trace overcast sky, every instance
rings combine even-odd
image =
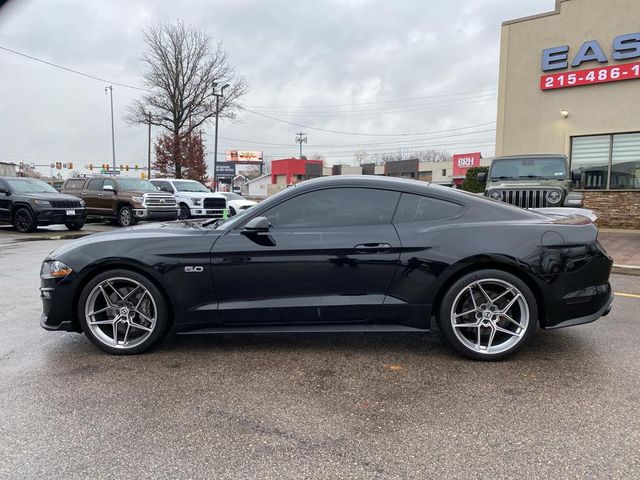
[[[429,0],[342,0],[330,1],[250,0],[151,0],[147,1],[45,0],[13,0],[0,9],[0,46],[116,82],[140,86],[143,27],[182,20],[222,41],[237,72],[246,78],[250,91],[241,101],[246,108],[288,122],[335,131],[378,135],[355,135],[330,133],[280,122],[243,111],[235,122],[223,121],[220,125],[219,152],[229,149],[263,150],[268,158],[298,156],[295,131],[305,131],[309,139],[303,154],[324,154],[329,163],[351,163],[355,151],[392,152],[400,148],[445,149],[457,154],[479,150],[487,157],[494,152],[496,110],[500,23],[504,20],[551,10],[555,0],[450,0],[446,2]],[[73,161],[77,167],[111,161],[109,98],[104,92],[105,83],[73,74],[0,50],[0,161],[48,163],[55,161]],[[129,125],[122,119],[126,108],[140,93],[117,85],[114,89],[116,163],[146,163],[146,127]],[[209,165],[213,156],[213,123],[205,128]],[[404,133],[422,133],[414,136],[400,136]]]

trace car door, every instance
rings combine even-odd
[[[0,197],[0,221],[4,222],[8,222],[10,218],[11,198],[9,194],[10,190],[8,184],[0,179]]]
[[[114,178],[104,178],[101,191],[96,194],[98,199],[97,204],[102,213],[104,214],[117,212],[117,184]]]
[[[87,215],[100,215],[104,214],[100,204],[101,198],[97,195],[102,192],[103,178],[90,178],[86,184],[84,189],[81,194],[81,196],[85,202],[86,206]]]
[[[399,238],[391,222],[400,194],[394,191],[365,188],[340,187],[311,191],[288,199],[264,212],[271,225],[267,233],[248,233],[240,226],[223,236],[212,248],[212,264],[213,278],[219,302],[218,313],[223,323],[266,324],[361,322],[371,321],[384,299],[394,274],[399,256]],[[258,214],[247,214],[247,221]]]

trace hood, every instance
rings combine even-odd
[[[117,250],[116,244],[121,242],[123,253],[132,250],[134,246],[143,246],[148,250],[155,242],[164,243],[173,238],[177,241],[181,238],[207,235],[212,238],[227,233],[223,230],[217,230],[202,225],[212,219],[196,220],[177,221],[161,223],[151,223],[93,234],[81,238],[67,243],[50,254],[46,259],[58,259],[71,253],[75,254],[86,247],[93,247],[100,244],[108,244],[108,251]]]
[[[78,197],[66,194],[60,193],[55,193],[44,192],[40,193],[16,193],[21,196],[21,197],[40,200],[49,201],[79,201]]]
[[[224,199],[226,198],[222,195],[211,192],[191,192],[181,191],[174,194],[177,196],[187,197],[208,198],[220,198]]]
[[[489,181],[487,184],[487,190],[496,189],[540,189],[552,187],[563,189],[569,180],[565,179],[560,180],[550,179],[527,179],[525,180],[503,180]]]
[[[257,204],[257,202],[249,200],[239,199],[237,200],[228,200],[227,202],[229,205],[241,207],[248,207],[253,206]]]

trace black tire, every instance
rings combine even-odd
[[[77,310],[79,321],[83,332],[92,343],[105,352],[118,355],[131,355],[141,353],[152,348],[162,340],[169,329],[170,324],[169,311],[166,300],[158,288],[145,276],[129,270],[119,269],[104,272],[98,275],[86,284],[78,301]],[[141,344],[128,348],[123,347],[119,348],[108,345],[95,334],[88,324],[85,313],[85,309],[89,296],[96,286],[108,279],[114,278],[129,279],[144,286],[153,298],[157,316],[154,328],[150,335]]]
[[[234,207],[229,207],[229,216],[231,217],[236,215],[236,211]]]
[[[85,223],[84,221],[81,221],[77,222],[71,222],[65,223],[65,226],[68,230],[73,231],[78,231],[82,229]]]
[[[190,218],[191,218],[190,210],[188,206],[181,204],[180,207],[180,211],[178,216],[178,220],[186,220]]]
[[[13,225],[16,230],[21,233],[31,233],[37,231],[37,224],[33,215],[29,208],[25,207],[21,207],[16,210],[13,217]]]
[[[131,208],[127,206],[124,206],[119,209],[118,214],[118,224],[122,227],[127,227],[135,225],[138,222],[134,216]]]
[[[538,319],[538,310],[535,297],[526,283],[514,275],[501,270],[488,269],[475,271],[465,275],[456,281],[445,294],[441,302],[438,314],[438,326],[449,345],[466,358],[483,361],[495,361],[513,355],[530,341],[537,327]],[[488,347],[493,340],[493,351],[483,346],[485,339]],[[483,292],[496,302],[489,301]],[[503,311],[511,301],[512,306]],[[509,335],[502,330],[510,330]],[[497,343],[500,338],[503,342]],[[495,327],[503,329],[499,331]]]

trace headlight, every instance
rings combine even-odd
[[[203,199],[201,198],[193,198],[192,201],[195,206],[198,206],[202,204]]]
[[[502,200],[502,193],[498,191],[492,191],[489,195],[490,198],[496,200]]]
[[[132,196],[131,199],[133,202],[142,204],[144,200],[144,197],[142,196]]]
[[[41,269],[41,278],[46,279],[56,278],[60,278],[65,277],[72,273],[72,269],[59,260],[53,261],[47,261],[43,262]]]
[[[51,207],[51,203],[49,201],[43,200],[33,200],[33,202],[35,205],[47,207]]]
[[[85,205],[85,201],[81,199],[79,201],[81,206],[84,207]]]
[[[562,195],[556,190],[552,190],[547,193],[547,199],[550,204],[555,204],[559,203],[562,197]]]

